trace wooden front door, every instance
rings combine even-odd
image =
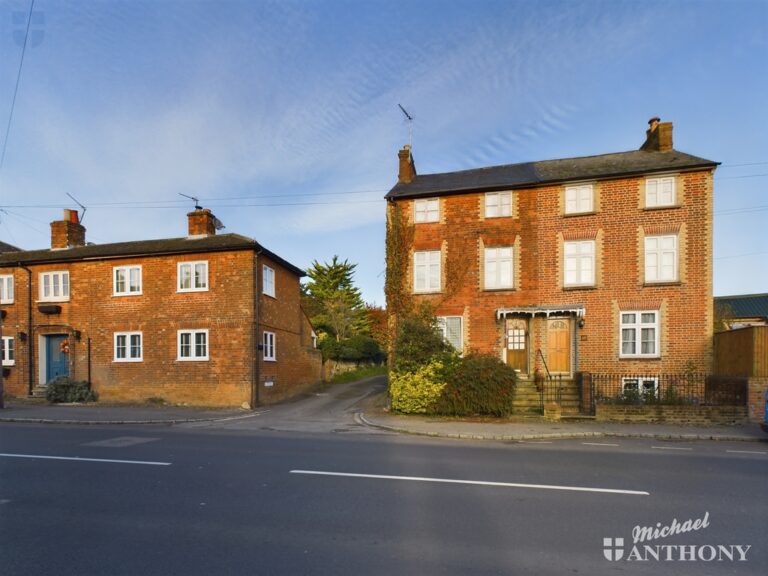
[[[528,359],[529,355],[528,334],[528,323],[526,319],[515,319],[506,319],[505,330],[506,352],[506,363],[517,371],[527,375],[528,372]]]
[[[60,376],[69,376],[69,357],[65,350],[64,344],[67,340],[67,335],[49,335],[45,336],[45,379],[46,383]]]
[[[547,361],[550,373],[570,373],[571,367],[570,359],[571,353],[571,340],[570,319],[547,319]]]

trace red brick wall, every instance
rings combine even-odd
[[[712,178],[709,170],[681,174],[677,180],[678,207],[644,210],[644,178],[627,178],[595,183],[595,213],[563,216],[563,185],[513,191],[513,217],[483,219],[483,193],[446,196],[440,198],[441,221],[413,225],[413,200],[398,200],[413,227],[413,250],[442,250],[442,290],[439,294],[413,295],[416,301],[431,301],[438,315],[463,315],[465,346],[480,352],[502,354],[503,326],[494,316],[498,308],[540,305],[582,305],[586,311],[583,329],[579,329],[575,320],[571,320],[571,331],[575,330],[579,369],[595,372],[682,372],[690,360],[699,372],[710,372],[712,358]],[[619,310],[658,309],[661,313],[661,357],[657,359],[619,359]],[[668,285],[644,285],[643,230],[655,231],[673,229],[679,233],[679,282]],[[563,288],[562,238],[596,238],[596,286],[592,288]],[[514,290],[482,291],[483,247],[516,244]],[[531,350],[541,349],[547,357],[544,318],[537,317],[531,325]],[[411,256],[406,280],[412,292],[413,264]]]
[[[40,384],[40,336],[47,334],[68,334],[70,344],[70,377],[80,380],[88,379],[88,343],[90,339],[90,371],[92,384],[102,401],[140,401],[157,397],[173,403],[235,406],[251,402],[251,390],[255,375],[254,353],[256,349],[254,251],[244,250],[32,266],[33,291],[34,357],[32,364],[35,385]],[[307,329],[299,305],[298,277],[272,263],[277,273],[279,299],[264,305],[263,317],[279,330],[280,362],[278,377],[283,397],[320,378],[320,359],[306,349]],[[18,332],[29,333],[27,321],[27,274],[22,269],[5,269],[1,273],[15,273],[15,302],[1,307],[7,311],[2,333],[16,336],[16,360],[6,381],[6,393],[18,396],[27,395],[29,367],[28,356],[29,336],[26,343],[19,341]],[[51,270],[68,270],[70,274],[70,301],[54,303],[62,308],[60,314],[41,314],[37,308],[39,273]],[[177,333],[178,329],[208,329],[208,360],[184,361],[177,360]],[[208,261],[208,290],[199,292],[177,292],[177,262],[199,260]],[[142,265],[142,295],[113,296],[113,266]],[[143,332],[143,362],[114,362],[114,332]],[[79,341],[74,336],[74,330],[81,332]]]

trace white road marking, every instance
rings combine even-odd
[[[689,451],[693,450],[693,448],[683,447],[668,447],[652,446],[653,449],[668,450],[676,450]]]
[[[458,484],[500,487],[522,488],[552,490],[586,492],[605,493],[648,496],[650,492],[640,491],[615,489],[552,485],[497,482],[419,477],[384,475],[349,473],[303,470],[290,470],[291,474],[313,475],[356,478],[393,480],[436,483]]]
[[[598,443],[586,442],[582,442],[583,445],[596,446],[603,446],[618,447],[619,445],[620,444],[612,443]]]
[[[137,461],[131,460],[101,459],[94,458],[74,457],[51,456],[43,455],[14,454],[0,453],[0,457],[35,459],[63,460],[68,461],[97,462],[108,463],[131,464],[145,465],[166,466],[171,466],[170,462]]]
[[[726,450],[727,453],[749,454],[757,454],[764,455],[768,454],[768,452],[762,451],[757,451],[735,450]]]

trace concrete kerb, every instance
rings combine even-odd
[[[421,436],[468,440],[517,441],[540,440],[587,439],[596,438],[632,438],[687,441],[706,440],[713,441],[766,442],[763,438],[732,435],[704,434],[683,434],[628,432],[608,432],[604,431],[524,434],[505,435],[487,434],[468,434],[433,431],[421,431],[373,422],[366,418],[364,413],[360,412],[355,415],[364,425],[374,428],[400,433]]]
[[[250,418],[260,415],[265,412],[261,411],[239,416],[211,417],[205,418],[183,418],[161,419],[127,420],[79,420],[65,419],[9,417],[0,417],[0,422],[23,423],[74,425],[163,425],[169,426],[186,423],[217,422]]]

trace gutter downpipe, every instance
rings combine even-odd
[[[24,265],[20,262],[18,262],[18,266],[27,272],[28,278],[28,340],[27,344],[28,354],[28,396],[32,396],[34,373],[34,368],[33,364],[34,356],[34,342],[33,325],[32,302],[32,270]]]
[[[260,264],[259,256],[264,252],[260,246],[256,252],[255,262],[254,277],[255,286],[254,287],[256,308],[254,326],[254,344],[252,350],[254,354],[253,375],[253,379],[251,389],[251,409],[255,410],[260,401],[259,387],[260,377],[260,361],[259,354],[261,350],[261,346],[259,338],[260,326],[261,296],[261,287],[259,270]]]

